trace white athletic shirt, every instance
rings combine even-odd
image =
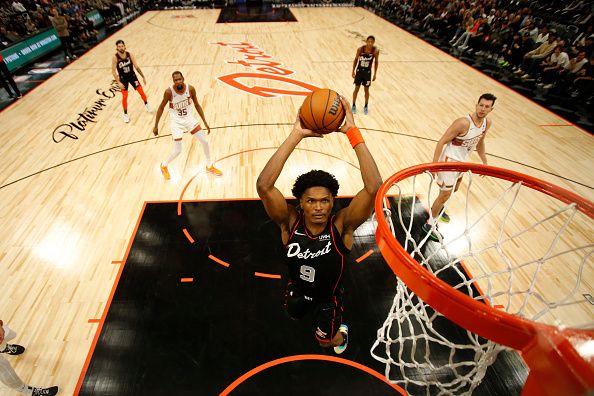
[[[487,120],[485,116],[481,125],[477,127],[469,114],[465,117],[469,120],[470,125],[467,133],[461,136],[458,136],[446,145],[441,155],[439,160],[442,161],[465,162],[471,152],[475,150],[478,143],[485,133],[487,124]]]
[[[183,93],[179,94],[175,91],[174,87],[170,88],[171,92],[171,98],[169,104],[170,117],[172,121],[180,121],[188,119],[188,117],[193,117],[192,111],[191,107],[193,102],[189,90],[189,85],[185,83],[185,89]]]

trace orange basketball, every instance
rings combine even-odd
[[[340,100],[340,96],[335,91],[328,89],[320,89],[313,92],[306,97],[300,109],[299,113],[302,126],[313,131],[324,134],[330,133],[336,131],[341,125],[345,117],[345,111]]]

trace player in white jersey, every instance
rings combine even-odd
[[[169,105],[170,120],[173,142],[173,149],[166,161],[162,162],[160,166],[163,176],[168,180],[170,176],[167,165],[181,153],[183,133],[190,132],[193,136],[199,140],[202,145],[206,158],[206,171],[220,177],[223,173],[213,165],[211,159],[209,145],[204,133],[193,114],[192,105],[193,104],[201,118],[207,130],[207,134],[210,134],[210,128],[206,120],[202,109],[196,97],[196,92],[193,86],[184,83],[184,78],[181,72],[177,71],[172,73],[173,83],[173,87],[166,89],[163,96],[163,99],[157,111],[153,135],[158,136],[158,124],[161,116],[166,105]]]
[[[496,97],[488,92],[480,96],[474,114],[456,119],[446,131],[437,143],[432,162],[466,162],[471,152],[476,150],[483,163],[487,165],[484,139],[492,123],[486,116],[493,110]],[[439,236],[435,222],[437,218],[447,223],[450,219],[443,208],[445,204],[452,194],[452,190],[457,191],[463,176],[457,172],[438,172],[437,181],[440,191],[431,208],[431,215],[428,220],[422,227],[425,232],[429,234],[431,239],[438,241]]]

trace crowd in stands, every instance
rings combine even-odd
[[[474,66],[509,85],[514,84],[541,97],[548,96],[558,98],[560,102],[587,103],[587,111],[591,112],[594,95],[593,83],[594,73],[594,2],[587,0],[504,1],[498,0],[450,1],[442,0],[381,0],[358,2],[385,18],[398,24]]]
[[[136,8],[136,1],[126,0],[0,0],[0,49],[7,47],[23,39],[49,27],[55,27],[64,45],[65,52],[69,59],[75,56],[71,50],[76,47],[82,47],[86,48],[95,43],[97,34],[92,21],[85,15],[92,10],[98,10],[108,25],[127,15],[131,8]]]

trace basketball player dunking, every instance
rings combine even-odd
[[[342,281],[347,257],[353,244],[353,233],[372,213],[375,196],[382,182],[375,162],[354,122],[348,101],[340,97],[346,113],[346,121],[339,131],[346,134],[358,158],[364,186],[346,207],[333,214],[332,210],[339,185],[333,175],[321,170],[313,170],[297,177],[291,193],[299,200],[299,208],[287,204],[283,194],[274,186],[289,156],[302,139],[309,137],[322,137],[322,135],[303,128],[298,116],[291,133],[268,161],[257,180],[257,190],[268,215],[280,228],[282,241],[285,246],[289,277],[285,299],[285,308],[290,317],[296,320],[302,318],[310,311],[314,316],[315,336],[321,347],[333,347],[338,355],[346,349],[348,337],[348,327],[342,323]]]
[[[145,105],[146,111],[151,112],[146,95],[134,71],[136,69],[141,76],[145,85],[146,85],[146,79],[132,54],[126,51],[126,47],[123,40],[116,40],[116,47],[117,51],[112,60],[112,73],[115,80],[117,81],[122,93],[123,117],[125,124],[130,121],[127,110],[128,86],[131,84],[140,95]]]
[[[377,71],[379,62],[379,50],[374,46],[375,40],[375,36],[369,36],[366,40],[366,45],[361,47],[357,51],[352,70],[352,76],[354,79],[355,88],[353,94],[353,99],[352,112],[356,114],[356,101],[360,86],[364,86],[365,99],[364,114],[368,114],[369,89],[371,82],[376,80]],[[374,69],[372,78],[371,74],[372,65]]]
[[[480,96],[474,114],[456,119],[446,131],[438,142],[433,157],[433,162],[466,162],[471,152],[476,150],[483,163],[487,165],[484,140],[487,132],[493,123],[486,117],[493,109],[496,97],[489,92]],[[452,193],[452,189],[457,192],[463,176],[456,172],[438,172],[437,181],[440,191],[431,208],[431,216],[422,227],[432,240],[438,241],[440,236],[435,223],[437,218],[446,223],[450,221],[450,217],[445,213],[444,206]]]
[[[157,111],[153,133],[156,137],[158,134],[158,124],[164,109],[169,104],[170,120],[173,142],[173,149],[167,160],[161,163],[160,167],[164,178],[169,180],[170,176],[167,165],[181,153],[183,133],[190,132],[192,136],[199,140],[202,145],[206,158],[206,171],[220,177],[223,173],[213,165],[211,159],[209,145],[204,133],[193,114],[192,109],[192,102],[207,129],[207,134],[210,134],[210,128],[205,118],[202,108],[198,102],[195,89],[193,86],[184,83],[184,77],[180,71],[176,71],[172,73],[173,83],[173,87],[166,89],[163,96],[163,99]]]

